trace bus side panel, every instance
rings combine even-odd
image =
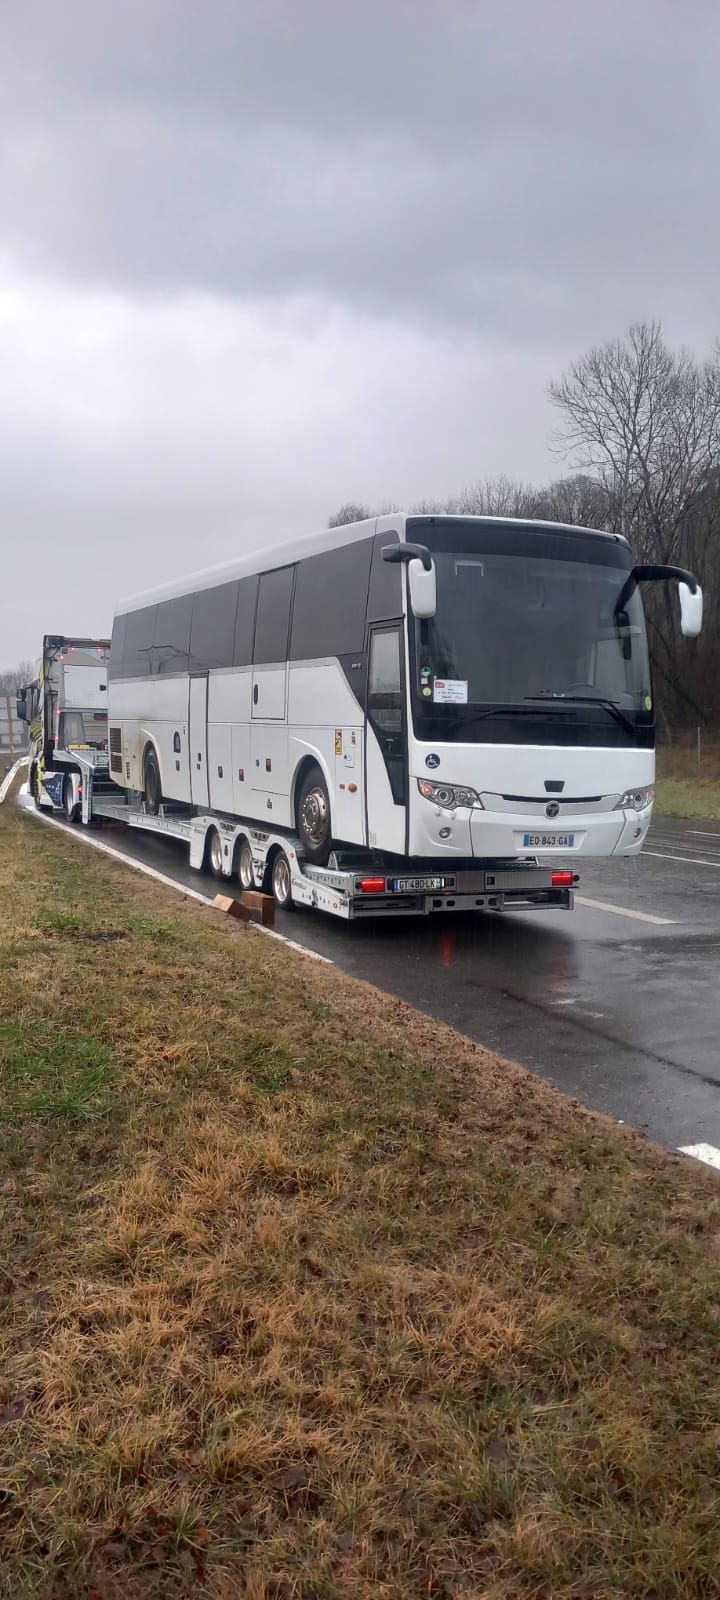
[[[109,685],[109,725],[122,727],[123,774],[111,773],[124,788],[143,789],[143,759],[147,744],[153,744],[158,757],[162,790],[164,798],[189,803],[191,799],[188,746],[189,679],[185,674],[141,680],[111,679]]]
[[[250,788],[247,755],[250,740],[238,741],[236,736],[241,726],[249,724],[250,716],[252,671],[250,667],[210,673],[208,699],[208,766],[210,801],[211,807],[233,814],[247,814]],[[239,780],[238,774],[240,770],[245,771],[245,780]]]

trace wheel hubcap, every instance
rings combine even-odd
[[[254,876],[251,853],[246,846],[241,853],[240,864],[240,876],[242,887],[247,889],[253,887],[254,883]]]
[[[302,809],[302,825],[306,836],[313,845],[321,845],[326,835],[328,820],[328,811],[327,798],[322,790],[317,788],[308,792],[304,799]]]
[[[285,903],[289,899],[290,891],[290,875],[287,861],[282,857],[277,857],[273,872],[273,882],[276,899],[281,903]]]
[[[210,850],[211,862],[213,867],[216,871],[220,871],[222,866],[222,847],[220,839],[218,835],[214,834],[211,841]]]

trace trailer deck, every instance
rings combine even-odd
[[[157,816],[149,813],[141,796],[129,793],[122,800],[107,772],[107,765],[78,753],[77,810],[84,826],[109,821],[186,843],[191,867],[199,871],[207,866],[218,880],[240,879],[242,887],[272,891],[281,906],[307,906],[349,920],[365,917],[427,915],[486,910],[572,909],[579,876],[574,870],[538,863],[534,857],[494,862],[453,862],[447,867],[436,860],[407,862],[351,849],[334,850],[326,866],[316,866],[304,858],[299,838],[295,834],[267,830],[254,823],[209,812],[190,814],[182,806],[162,805]]]

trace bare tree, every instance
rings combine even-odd
[[[550,385],[549,396],[562,415],[556,443],[596,484],[605,510],[604,523],[629,539],[638,560],[691,565],[708,590],[710,617],[716,609],[720,574],[718,558],[718,457],[720,453],[720,350],[716,347],[707,360],[699,362],[687,351],[672,352],[664,342],[659,322],[632,323],[624,339],[614,339],[587,352],[559,381]],[[710,663],[708,642],[693,651],[679,650],[674,600],[669,588],[646,595],[655,667],[665,685],[666,714],[681,703],[697,717],[707,715]],[[705,669],[698,672],[699,659],[705,658]]]
[[[339,527],[352,523],[365,520],[371,516],[370,509],[360,503],[346,502],[329,519],[328,524],[329,528]]]
[[[665,344],[659,322],[632,323],[625,338],[594,347],[549,388],[550,398],[563,415],[556,445],[600,482],[607,496],[607,506],[617,530],[644,543],[641,554],[659,560],[671,560],[681,537],[682,524],[703,494],[720,448],[720,352],[716,349],[709,360],[699,364],[685,349],[673,354]]]
[[[36,670],[32,663],[28,661],[21,661],[17,667],[0,671],[0,694],[12,694],[28,683],[34,681]]]

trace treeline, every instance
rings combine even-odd
[[[26,684],[34,679],[37,670],[30,661],[21,661],[17,668],[0,670],[0,695],[13,694]]]
[[[653,583],[644,587],[659,727],[668,739],[687,727],[720,728],[720,345],[702,362],[685,350],[673,351],[665,344],[659,323],[633,323],[625,336],[594,348],[574,364],[548,391],[559,418],[553,446],[569,466],[565,475],[540,488],[503,478],[485,480],[443,501],[424,501],[412,507],[414,511],[544,518],[609,529],[627,536],[637,561],[678,565],[693,570],[703,588],[705,601],[703,634],[694,642],[680,636],[677,595],[674,586]],[[347,503],[329,520],[332,527],[370,514],[368,507]]]

